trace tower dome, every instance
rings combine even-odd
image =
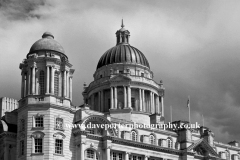
[[[48,50],[50,51],[54,51],[64,54],[65,52],[62,46],[55,40],[54,41],[54,37],[50,32],[46,32],[42,35],[42,39],[41,39],[37,41],[32,45],[30,49],[29,54],[32,53],[36,52],[37,51],[44,51]]]
[[[119,63],[130,63],[142,65],[149,68],[150,70],[150,66],[147,59],[146,58],[143,53],[136,48],[130,45],[129,42],[130,32],[126,29],[124,27],[123,20],[122,22],[121,29],[116,32],[117,42],[116,46],[113,47],[108,50],[103,54],[98,63],[97,68],[97,69],[110,64]]]

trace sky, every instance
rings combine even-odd
[[[226,143],[233,140],[240,140],[240,128],[239,124],[240,118],[240,21],[240,1],[226,1],[220,0],[216,1],[206,0],[153,0],[149,1],[141,0],[113,0],[109,1],[103,0],[77,0],[68,1],[62,0],[37,0],[33,1],[27,0],[0,0],[0,97],[11,97],[20,100],[21,74],[19,65],[26,56],[33,43],[41,38],[42,34],[47,31],[51,32],[55,38],[63,47],[75,71],[73,79],[73,105],[81,105],[83,101],[82,93],[84,81],[88,84],[93,81],[93,77],[98,61],[103,53],[116,44],[116,31],[121,27],[121,19],[124,19],[125,28],[131,32],[130,44],[142,51],[148,60],[156,82],[162,80],[165,88],[165,110],[166,122],[170,121],[170,106],[172,106],[173,120],[188,120],[187,100],[190,95],[191,117],[191,122],[198,122],[202,124],[202,114],[204,118],[204,123],[214,132],[216,141],[222,141]]]

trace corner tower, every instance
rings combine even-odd
[[[129,44],[130,33],[125,27],[122,20],[121,28],[116,33],[116,45],[105,52],[101,57],[98,63],[97,68],[94,74],[94,81],[89,84],[89,86],[85,87],[83,94],[85,103],[89,104],[91,109],[105,113],[109,113],[112,117],[146,123],[159,123],[160,121],[164,121],[164,104],[163,102],[164,90],[162,82],[156,83],[153,79],[153,73],[150,69],[150,66],[146,57],[141,51]]]
[[[74,71],[66,55],[62,46],[56,41],[51,33],[45,32],[40,40],[36,41],[31,47],[29,52],[26,57],[20,65],[20,68],[22,77],[21,98],[19,102],[18,117],[18,132],[19,134],[17,142],[18,159],[62,159],[64,152],[64,159],[70,159],[71,151],[66,148],[68,147],[63,148],[63,146],[68,146],[72,147],[71,130],[64,128],[64,124],[68,123],[71,124],[73,120],[75,107],[72,106],[72,79]],[[26,147],[32,145],[31,149]],[[58,146],[57,150],[56,150],[54,146]]]

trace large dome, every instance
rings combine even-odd
[[[97,69],[103,66],[116,63],[128,63],[139,64],[148,67],[150,70],[150,67],[148,61],[142,52],[140,51],[136,48],[126,43],[122,43],[124,44],[118,44],[117,46],[113,47],[104,53],[100,59],[97,66]]]
[[[65,52],[63,48],[58,42],[54,40],[54,36],[50,33],[49,32],[45,32],[42,36],[42,39],[39,40],[34,43],[30,49],[29,53],[32,53],[38,51],[45,50],[56,51],[64,54]]]

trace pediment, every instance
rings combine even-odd
[[[118,82],[127,81],[131,81],[131,78],[128,77],[121,74],[120,74],[118,75],[117,75],[113,77],[108,81],[113,82]]]
[[[213,148],[213,147],[208,144],[204,139],[200,139],[196,141],[193,141],[195,142],[186,149],[189,151],[195,152],[196,155],[204,156],[213,157],[219,157],[217,153]]]

